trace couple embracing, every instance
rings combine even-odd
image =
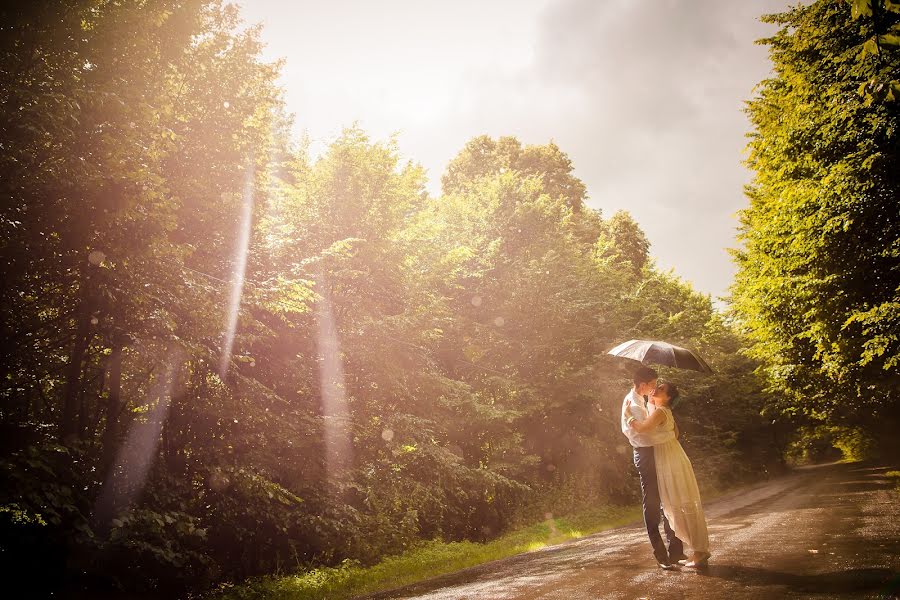
[[[710,556],[708,532],[695,475],[691,464],[677,439],[677,430],[672,413],[672,404],[678,400],[678,390],[674,384],[665,382],[657,385],[657,372],[647,367],[640,367],[633,377],[634,387],[624,399],[621,416],[622,430],[634,448],[634,463],[639,473],[642,492],[643,516],[653,551],[659,566],[665,569],[673,569],[682,564],[689,568],[704,568]],[[664,527],[668,544],[668,549],[659,532],[660,520]],[[684,554],[686,545],[692,552],[690,559]]]

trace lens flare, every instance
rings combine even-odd
[[[329,291],[320,276],[320,308],[317,312],[318,331],[317,340],[319,354],[322,412],[324,424],[324,439],[328,480],[334,486],[339,488],[339,483],[343,481],[352,462],[352,449],[350,441],[350,417],[347,402],[344,374],[337,329],[334,318]]]
[[[243,193],[243,199],[236,246],[232,267],[229,301],[226,326],[220,358],[219,375],[224,378],[229,368],[240,309],[251,230],[254,200],[253,193],[254,176],[252,161],[250,161],[246,170]]]
[[[102,533],[107,528],[114,517],[127,510],[143,489],[147,475],[157,455],[157,450],[163,425],[167,416],[172,393],[178,369],[182,361],[182,353],[178,351],[170,352],[165,368],[148,394],[153,400],[145,419],[133,423],[117,455],[114,465],[105,479],[92,515],[92,519],[95,529]]]

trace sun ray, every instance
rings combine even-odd
[[[254,179],[253,174],[252,161],[248,161],[245,177],[241,212],[232,268],[229,300],[226,325],[220,358],[219,375],[224,378],[227,373],[231,358],[240,309],[250,237],[254,204],[253,191]]]
[[[95,529],[100,532],[109,527],[112,519],[129,508],[142,491],[149,471],[157,454],[162,428],[166,420],[176,379],[183,358],[181,350],[170,351],[163,371],[149,392],[150,406],[145,419],[134,421],[103,484],[92,514],[92,519]]]
[[[350,420],[340,346],[329,290],[320,277],[321,295],[320,309],[317,313],[317,340],[321,389],[321,407],[324,424],[324,436],[327,476],[332,489],[339,489],[352,463],[352,450],[349,430]]]

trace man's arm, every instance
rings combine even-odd
[[[636,418],[632,410],[633,408],[633,404],[627,396],[623,401],[622,408],[622,421],[627,425],[630,419],[634,419]]]

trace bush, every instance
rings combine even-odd
[[[793,465],[804,465],[836,460],[857,461],[868,459],[874,455],[876,448],[876,444],[872,437],[858,427],[817,425],[801,427],[786,449],[786,460]]]
[[[876,447],[875,440],[863,430],[858,427],[846,427],[841,426],[830,428],[834,447],[838,449],[842,454],[844,460],[849,461],[859,461],[871,458],[875,455]]]

